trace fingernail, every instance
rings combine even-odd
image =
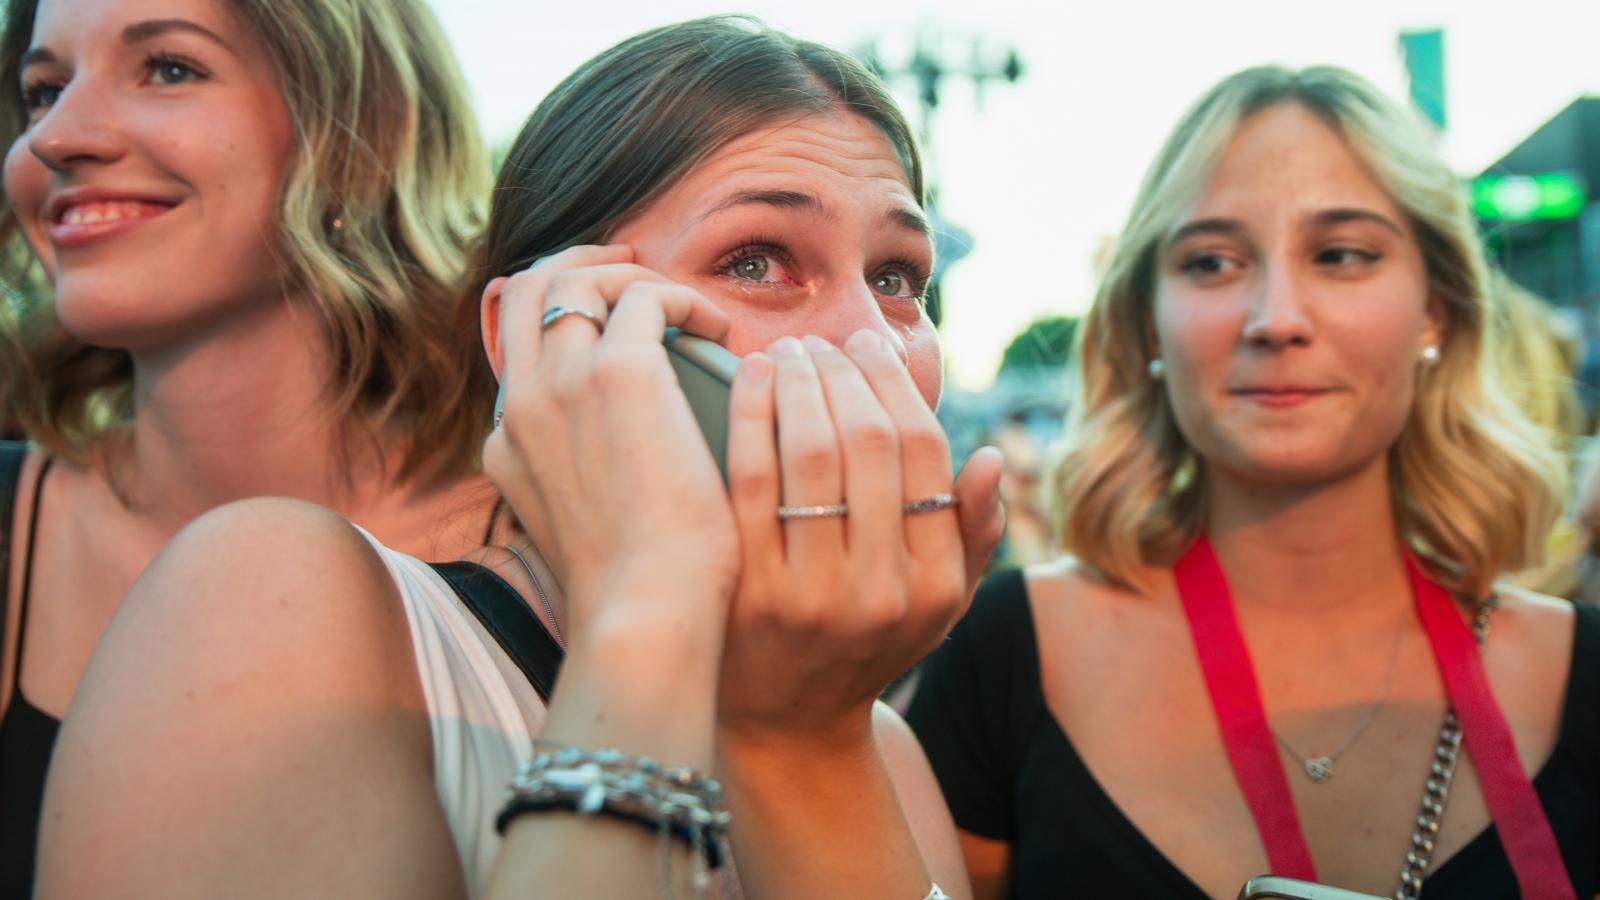
[[[756,351],[743,357],[737,370],[736,377],[743,380],[756,382],[764,380],[771,376],[773,369],[771,361],[766,355]]]
[[[775,341],[767,348],[767,352],[773,357],[792,357],[804,355],[804,347],[800,341],[791,336],[784,336]]]
[[[882,337],[875,332],[867,329],[862,329],[853,333],[846,341],[844,347],[849,354],[855,357],[865,357],[880,354],[886,350],[887,346]]]
[[[836,350],[830,343],[819,337],[812,335],[808,335],[803,338],[801,342],[804,347],[809,353],[814,354],[832,352]]]

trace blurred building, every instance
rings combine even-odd
[[[1600,304],[1600,204],[1591,195],[1600,182],[1600,97],[1585,97],[1575,100],[1473,180],[1473,203],[1493,257],[1514,282],[1559,305],[1591,309]]]
[[[1600,204],[1593,195],[1600,186],[1600,97],[1580,97],[1547,121],[1471,182],[1472,201],[1491,259],[1517,284],[1550,302],[1577,326],[1581,348],[1577,362],[1577,391],[1589,417],[1600,409]]]

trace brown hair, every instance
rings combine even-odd
[[[402,480],[464,471],[476,465],[493,391],[493,378],[477,349],[477,328],[459,329],[454,309],[470,246],[481,228],[490,171],[461,73],[446,41],[424,0],[229,0],[230,10],[261,40],[276,67],[298,150],[281,179],[275,244],[291,290],[303,295],[326,336],[332,356],[327,412],[336,422],[355,415],[374,439],[382,433],[410,436],[395,474]],[[131,356],[119,349],[90,346],[64,332],[9,206],[0,211],[0,275],[22,309],[9,325],[0,316],[0,396],[30,435],[55,452],[79,459],[133,413]],[[20,58],[31,42],[37,0],[10,0],[0,41],[0,84],[18,84]],[[0,136],[8,146],[25,133],[29,119],[15,88],[0,90]]]
[[[477,272],[481,282],[525,268],[539,258],[575,245],[598,243],[700,161],[727,142],[755,129],[837,109],[861,116],[880,129],[898,154],[911,189],[920,200],[923,193],[921,162],[912,131],[884,85],[853,58],[825,46],[792,37],[746,17],[717,16],[657,28],[628,39],[583,64],[540,103],[522,129],[500,172]]]

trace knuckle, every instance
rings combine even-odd
[[[728,476],[730,491],[736,496],[768,498],[775,492],[778,485],[777,474],[770,467],[743,461],[729,459]]]
[[[544,416],[546,403],[543,393],[519,393],[514,395],[508,394],[503,408],[504,416],[501,430],[510,444],[514,447],[521,446],[530,433],[539,430],[538,422]]]
[[[645,281],[633,281],[625,286],[618,295],[617,305],[645,303],[654,301],[659,303],[660,286],[657,282]]]
[[[839,455],[836,445],[831,442],[808,440],[793,448],[789,455],[793,470],[799,477],[809,479],[820,479],[836,475],[839,468]]]
[[[791,598],[794,602],[788,602],[780,606],[774,613],[778,617],[781,627],[786,631],[801,638],[813,638],[829,630],[832,617],[826,605],[814,599]]]
[[[859,454],[875,458],[896,457],[899,452],[899,437],[889,422],[877,419],[872,419],[853,424],[845,431],[845,438],[850,447]]]
[[[569,294],[582,290],[589,276],[585,269],[567,269],[549,273],[545,297],[550,298],[558,295]]]
[[[884,578],[870,580],[871,587],[862,594],[858,607],[861,624],[867,631],[880,632],[893,630],[906,620],[910,605],[902,582],[897,578]]]
[[[590,379],[595,387],[604,390],[632,390],[655,380],[653,368],[649,361],[637,353],[629,352],[610,347],[602,347],[596,350],[590,372]]]
[[[908,458],[917,462],[930,463],[944,463],[947,469],[949,454],[947,440],[943,432],[936,427],[927,425],[919,425],[902,430],[899,437],[901,447]]]

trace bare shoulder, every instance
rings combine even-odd
[[[1495,695],[1516,736],[1519,754],[1530,773],[1542,767],[1560,734],[1567,689],[1572,671],[1576,617],[1571,603],[1518,587],[1501,584],[1495,586],[1500,605],[1490,616],[1488,635],[1481,652],[1484,665]]]
[[[1023,570],[1030,598],[1049,602],[1094,605],[1119,604],[1147,599],[1171,578],[1162,569],[1150,569],[1143,575],[1149,589],[1139,590],[1114,584],[1074,557],[1063,558],[1031,566]]]
[[[225,655],[283,640],[298,658],[325,649],[346,660],[360,661],[364,650],[378,650],[402,632],[408,636],[396,586],[377,550],[349,522],[330,510],[302,501],[280,498],[255,498],[226,505],[203,515],[181,530],[138,579],[107,634],[113,643],[137,624],[165,623],[190,637],[184,643],[221,648]]]
[[[1156,627],[1174,605],[1170,602],[1174,597],[1169,570],[1153,568],[1144,571],[1142,589],[1121,586],[1110,582],[1076,559],[1069,557],[1025,569],[1025,577],[1031,609],[1037,628],[1052,635],[1070,632],[1101,637],[1134,625],[1141,629]]]
[[[41,896],[121,894],[125,896],[262,896],[344,892],[343,887],[375,879],[395,896],[416,896],[421,884],[446,897],[459,876],[450,844],[432,789],[430,731],[404,610],[382,557],[360,533],[334,513],[297,500],[253,499],[218,508],[185,527],[136,582],[95,652],[67,717],[50,776],[41,831]],[[99,847],[104,867],[75,866],[81,846]]]
[[[1502,583],[1495,586],[1498,605],[1489,619],[1489,636],[1485,644],[1484,657],[1492,677],[1498,670],[1519,680],[1538,685],[1542,691],[1553,691],[1559,696],[1563,691],[1570,669],[1577,621],[1573,605],[1568,601],[1552,597],[1518,586]]]
[[[1554,653],[1557,660],[1565,660],[1570,654],[1576,620],[1574,609],[1571,602],[1508,583],[1500,583],[1495,586],[1498,606],[1490,617],[1491,634],[1500,635],[1504,643],[1514,644],[1533,654],[1546,655]]]
[[[310,709],[355,690],[375,701],[415,707],[422,697],[410,645],[410,630],[394,581],[375,547],[341,516],[313,504],[289,499],[257,498],[232,503],[206,513],[180,531],[141,575],[117,611],[86,671],[83,694],[73,709],[83,719],[107,702],[113,709],[131,684],[138,684],[146,701],[170,701],[176,715],[212,714],[212,709],[282,703],[302,690],[317,703],[285,707],[284,713]],[[147,693],[158,686],[182,687],[181,697]]]

